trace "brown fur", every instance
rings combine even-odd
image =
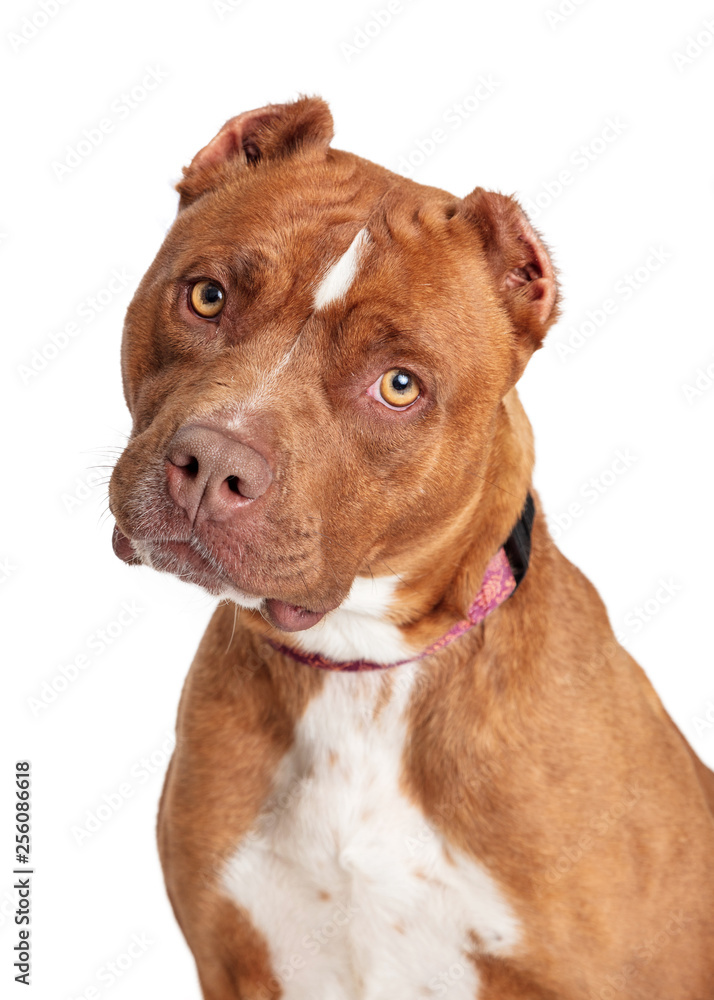
[[[184,173],[179,216],[129,309],[123,352],[124,382],[135,431],[113,475],[110,504],[122,533],[156,547],[155,563],[219,592],[214,565],[237,587],[322,611],[338,606],[356,575],[397,573],[403,581],[391,616],[415,650],[422,649],[465,615],[490,558],[509,534],[532,484],[533,438],[513,385],[557,314],[557,288],[547,252],[513,200],[477,189],[465,200],[402,179],[353,155],[329,149],[332,121],[323,102],[307,98],[293,105],[271,106],[233,118]],[[490,872],[525,927],[525,938],[512,959],[490,957],[474,938],[471,958],[481,973],[480,1000],[587,1000],[620,976],[630,1000],[710,1000],[714,994],[714,779],[675,729],[640,668],[614,640],[604,607],[592,585],[555,549],[538,503],[531,566],[518,592],[475,630],[424,662],[410,706],[410,735],[403,770],[403,790],[453,846],[476,858]],[[255,1000],[273,975],[266,943],[218,887],[220,868],[255,821],[269,792],[276,767],[291,744],[295,723],[325,678],[272,650],[264,635],[290,642],[256,613],[219,605],[198,651],[184,689],[178,720],[179,741],[166,782],[159,824],[161,858],[172,905],[194,954],[206,1000]],[[186,420],[225,421],[295,343],[294,362],[271,388],[270,407],[249,415],[248,440],[278,469],[274,485],[235,525],[201,525],[201,542],[214,561],[190,568],[165,543],[185,543],[191,532],[165,491],[165,454],[173,434]],[[313,314],[311,295],[327,260],[342,253],[366,223],[373,241],[346,303]],[[425,392],[408,414],[380,413],[368,404],[362,390],[382,372],[397,365],[416,372]],[[188,314],[182,298],[187,283],[208,275],[228,289],[226,311],[217,327]]]

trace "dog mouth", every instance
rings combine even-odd
[[[118,558],[130,565],[148,565],[157,570],[170,573],[186,581],[203,587],[216,596],[230,586],[231,582],[218,563],[207,554],[202,553],[191,540],[164,538],[133,539],[124,534],[119,527],[115,526],[112,539],[112,547]]]
[[[130,565],[141,565],[141,560],[137,554],[130,539],[115,525],[113,530],[112,539],[112,547],[115,554],[122,561]]]
[[[274,597],[260,597],[246,594],[237,588],[214,559],[198,550],[191,541],[163,539],[141,541],[131,539],[115,525],[112,537],[113,551],[118,558],[129,565],[147,564],[160,571],[168,572],[187,582],[200,586],[214,596],[227,597],[242,606],[258,610],[271,626],[285,632],[303,631],[317,624],[333,607],[322,610],[315,610]]]
[[[301,631],[312,627],[322,620],[326,612],[312,611],[304,607],[273,598],[267,598],[260,610],[264,618],[274,627],[286,632]]]

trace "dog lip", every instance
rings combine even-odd
[[[216,580],[225,580],[224,574],[204,555],[194,547],[189,539],[160,538],[162,539],[147,539],[146,543],[151,557],[161,559],[162,556],[169,556],[181,561],[189,572],[193,571]]]
[[[141,565],[142,560],[135,550],[133,542],[140,542],[148,545],[150,551],[154,550],[160,561],[161,554],[169,554],[185,562],[186,570],[185,579],[199,577],[193,580],[200,586],[210,587],[211,591],[221,583],[232,582],[226,578],[214,567],[209,566],[204,556],[195,550],[187,538],[146,537],[131,539],[115,525],[112,538],[113,549],[118,558],[130,565]],[[316,625],[333,607],[318,611],[275,598],[265,598],[260,609],[264,618],[275,628],[285,632],[303,631]]]
[[[181,539],[159,538],[155,539],[142,539],[141,553],[147,563],[159,570],[176,576],[185,581],[200,586],[216,597],[231,581],[222,570],[193,546],[189,540]]]
[[[112,535],[112,545],[115,555],[123,561],[134,564],[141,564],[141,558],[134,546],[138,543],[161,548],[173,544],[181,544],[188,543],[190,539],[186,537],[153,536],[149,534],[128,536],[115,524]]]
[[[115,555],[125,563],[138,565],[140,561],[129,538],[115,525],[112,536],[112,545]]]
[[[312,611],[306,608],[269,597],[264,603],[261,612],[266,619],[272,626],[285,632],[301,631],[312,627],[321,620],[326,612]]]

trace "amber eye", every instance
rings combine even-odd
[[[391,406],[399,408],[406,407],[415,401],[420,394],[420,387],[415,377],[410,373],[402,369],[391,369],[382,376],[379,388],[382,399]]]
[[[210,280],[202,280],[195,283],[190,290],[190,302],[193,309],[199,316],[206,318],[215,318],[222,310],[225,303],[225,293],[221,286]]]

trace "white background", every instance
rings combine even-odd
[[[713,210],[711,100],[714,71],[714,5],[686,0],[664,6],[616,0],[584,1],[556,22],[555,3],[465,4],[456,0],[402,0],[388,25],[367,24],[385,2],[236,3],[69,0],[26,41],[14,38],[41,8],[28,2],[2,6],[3,171],[0,258],[3,281],[3,503],[0,536],[3,665],[0,872],[0,990],[4,996],[29,994],[11,979],[12,762],[29,757],[34,773],[34,982],[30,995],[39,998],[198,998],[194,967],[165,897],[154,841],[155,816],[180,687],[212,606],[211,600],[166,576],[123,565],[111,554],[105,485],[86,487],[92,465],[107,469],[130,426],[120,387],[119,350],[123,312],[175,214],[179,169],[235,113],[307,92],[329,100],[336,120],[336,145],[397,169],[439,127],[444,138],[413,172],[414,178],[464,195],[477,184],[541,202],[533,220],[555,253],[564,292],[564,316],[522,379],[522,395],[537,436],[536,486],[551,517],[580,502],[582,514],[560,533],[561,548],[598,586],[627,648],[641,662],[673,715],[704,759],[714,765],[714,730],[703,725],[714,690],[712,671],[712,434],[714,386],[687,400],[684,387],[714,362],[711,315]],[[120,809],[79,845],[75,830],[123,784],[132,792]],[[568,357],[557,351],[609,296],[618,310]],[[113,128],[75,167],[58,178],[56,164],[106,117]],[[51,703],[32,706],[43,690],[82,652],[90,663]],[[113,985],[105,964],[124,953],[136,933],[151,943]],[[86,301],[106,288],[114,270],[126,273],[126,286],[91,320]],[[71,321],[79,331],[38,373],[26,374],[36,350],[41,356]],[[646,265],[652,246],[667,257],[660,267],[643,271],[628,301],[617,283]],[[122,102],[152,68],[166,76],[132,109]],[[109,647],[96,632],[112,626],[126,601],[138,608]],[[492,80],[493,94],[478,102],[471,100],[481,78]],[[594,476],[604,489],[593,503],[581,493]],[[630,455],[628,469],[609,475],[619,449]],[[658,604],[659,580],[673,581],[674,597]],[[598,140],[609,118],[620,124],[612,142]],[[556,180],[564,169],[570,181],[558,195]],[[648,600],[649,621],[634,618]],[[583,143],[594,158],[581,168]],[[700,32],[701,52],[687,38]]]

